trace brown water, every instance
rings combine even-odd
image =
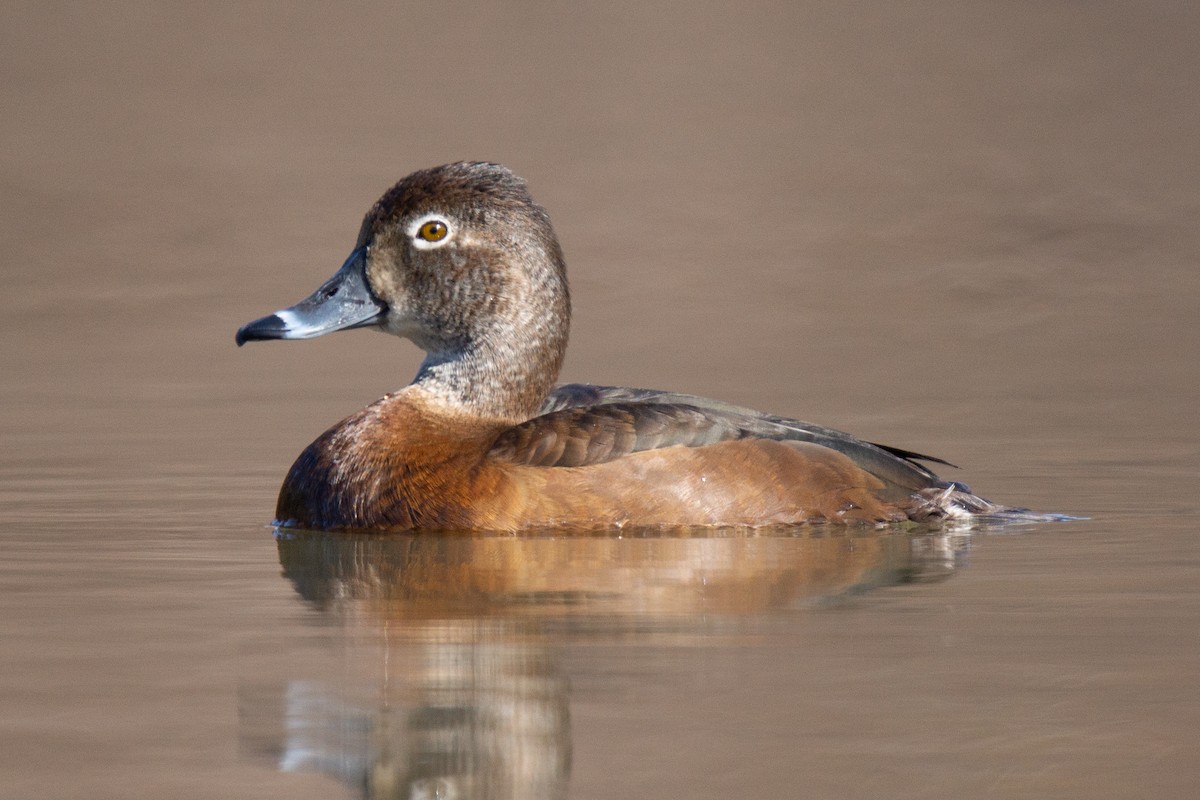
[[[1195,797],[1200,783],[1200,546],[1198,540],[1200,289],[1200,73],[1194,4],[929,3],[861,7],[842,4],[740,4],[734,12],[680,5],[367,5],[326,12],[291,4],[213,10],[204,4],[6,5],[0,12],[0,244],[5,255],[0,312],[0,796],[6,798],[605,797]],[[273,537],[268,523],[283,470],[317,432],[412,376],[419,356],[411,346],[368,332],[235,350],[236,326],[304,296],[343,261],[367,205],[406,171],[459,158],[499,159],[523,174],[553,216],[571,265],[577,319],[564,379],[687,390],[811,420],[961,463],[954,475],[994,500],[1090,517],[1087,522],[933,533],[803,530],[791,534],[657,538]]]

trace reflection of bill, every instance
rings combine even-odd
[[[344,684],[296,679],[281,687],[243,690],[243,739],[273,755],[283,770],[318,770],[361,788],[364,797],[436,797],[565,798],[571,763],[568,684],[555,655],[559,646],[605,636],[640,637],[650,644],[697,643],[743,634],[747,626],[787,609],[897,583],[941,579],[951,575],[965,546],[965,535],[890,530],[809,529],[774,532],[691,533],[553,538],[458,535],[373,536],[294,532],[279,538],[280,564],[300,595],[356,643],[356,659],[384,665],[383,691],[343,671]]]

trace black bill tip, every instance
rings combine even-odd
[[[275,314],[271,314],[246,324],[238,329],[235,338],[238,347],[249,341],[258,341],[280,339],[285,337],[288,332],[289,328],[285,321]]]

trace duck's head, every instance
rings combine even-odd
[[[374,328],[408,338],[429,353],[417,381],[439,377],[482,384],[491,372],[515,373],[543,395],[554,382],[564,354],[570,313],[564,261],[547,214],[530,196],[523,180],[501,165],[482,162],[459,162],[413,173],[396,184],[366,214],[354,250],[339,271],[311,295],[295,305],[249,323],[237,330],[236,343],[273,339],[303,339],[352,328]],[[477,394],[489,386],[459,387]]]

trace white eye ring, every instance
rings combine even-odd
[[[414,220],[408,225],[406,232],[415,247],[424,250],[431,250],[445,245],[453,238],[454,229],[442,214],[426,214]]]

